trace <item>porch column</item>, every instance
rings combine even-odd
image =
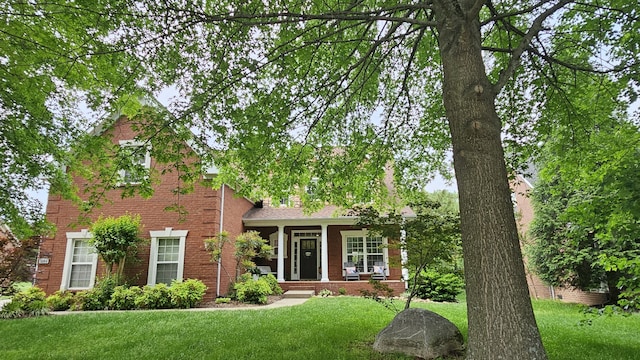
[[[278,225],[278,246],[277,269],[277,282],[285,282],[284,275],[284,225]]]
[[[328,237],[327,232],[328,224],[321,224],[321,282],[329,282],[328,271]]]

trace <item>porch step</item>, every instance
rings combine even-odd
[[[288,290],[283,294],[283,298],[309,298],[315,295],[315,291],[313,290]]]

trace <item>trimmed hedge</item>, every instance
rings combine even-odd
[[[55,311],[74,310],[86,311],[91,310],[122,310],[188,308],[197,306],[203,299],[207,288],[202,281],[195,279],[188,279],[183,282],[173,281],[171,285],[159,284],[153,286],[147,285],[143,287],[122,285],[116,287],[114,282],[103,279],[97,283],[94,288],[76,293],[58,291],[46,299],[47,308]]]

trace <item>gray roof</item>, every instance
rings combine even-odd
[[[299,207],[273,207],[253,208],[246,212],[243,217],[243,222],[247,225],[263,226],[274,225],[278,223],[286,222],[292,225],[305,225],[318,224],[321,222],[335,224],[354,224],[358,217],[350,214],[350,210],[342,209],[336,206],[331,205],[309,214],[305,214],[303,208]],[[402,214],[407,217],[414,217],[415,213],[407,206],[402,210]]]

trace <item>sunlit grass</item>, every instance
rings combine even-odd
[[[125,359],[306,359],[411,359],[400,355],[380,355],[370,349],[377,333],[392,320],[394,313],[369,300],[352,297],[331,297],[327,298],[312,298],[303,305],[276,309],[225,311],[138,311],[112,313],[76,314],[17,320],[0,320],[0,354],[2,359]],[[595,317],[590,326],[580,324],[585,317],[577,306],[548,301],[536,301],[534,305],[538,322],[550,359],[637,359],[640,352],[640,316]],[[414,306],[427,308],[444,316],[458,326],[466,338],[466,307],[464,303],[445,304],[415,302]]]

